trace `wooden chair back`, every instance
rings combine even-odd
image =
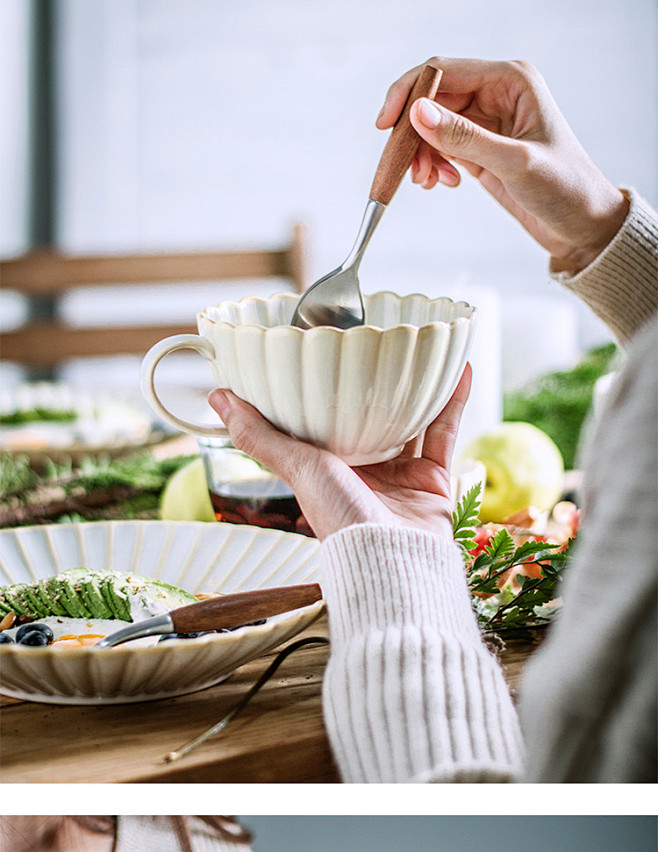
[[[159,339],[174,334],[196,332],[195,322],[83,328],[63,324],[57,317],[57,303],[66,292],[74,288],[98,285],[142,285],[184,282],[205,282],[242,279],[288,278],[297,292],[302,293],[306,287],[305,274],[306,241],[303,225],[294,225],[290,243],[281,249],[267,250],[91,256],[71,256],[52,251],[38,251],[0,262],[0,282],[3,288],[19,292],[28,298],[30,310],[27,322],[19,328],[3,333],[0,343],[0,358],[34,369],[51,369],[68,359],[123,354],[142,354]]]

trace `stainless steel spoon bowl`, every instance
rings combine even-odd
[[[420,138],[410,123],[409,114],[412,105],[419,97],[435,98],[443,72],[427,64],[420,74],[409,96],[402,112],[390,135],[379,162],[372,185],[369,199],[356,241],[346,260],[336,269],[321,278],[308,288],[297,305],[290,324],[305,329],[320,326],[332,326],[343,329],[365,324],[364,306],[358,278],[358,269],[366,247],[387,206],[393,197],[410,165],[420,142]]]

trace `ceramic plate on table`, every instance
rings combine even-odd
[[[144,409],[133,401],[104,393],[84,391],[61,383],[35,382],[0,390],[0,449],[14,453],[27,454],[34,465],[42,465],[47,458],[57,462],[72,460],[76,464],[83,456],[104,454],[117,456],[130,450],[159,443],[167,437],[161,429],[154,428],[151,418]]]
[[[195,593],[227,592],[317,582],[317,540],[305,536],[250,526],[213,523],[144,521],[112,521],[5,529],[0,531],[0,585],[31,582],[81,565],[92,570],[110,569],[144,574]],[[0,692],[11,697],[47,703],[100,705],[137,702],[165,698],[200,690],[221,682],[240,666],[283,643],[310,625],[323,612],[321,602],[270,618],[262,625],[243,627],[231,632],[162,642],[149,647],[131,647],[130,643],[115,648],[71,647],[30,647],[6,644],[0,645]]]

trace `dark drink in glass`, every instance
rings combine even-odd
[[[217,520],[237,524],[247,524],[293,532],[298,531],[297,524],[301,516],[301,511],[294,495],[283,482],[269,480],[250,480],[245,482],[227,483],[220,494],[210,489],[210,495]]]
[[[205,438],[198,441],[204,464],[209,493],[217,520],[228,523],[243,524],[313,535],[311,530],[302,514],[298,503],[291,489],[268,470],[234,447],[227,439]]]

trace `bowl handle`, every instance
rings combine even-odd
[[[156,391],[154,376],[155,370],[160,361],[167,355],[175,351],[183,349],[192,349],[198,352],[207,360],[212,361],[215,357],[214,348],[208,340],[198,335],[192,334],[182,334],[169,337],[155,344],[146,354],[142,362],[140,381],[142,393],[154,411],[164,420],[182,431],[197,435],[208,436],[228,436],[228,430],[222,425],[213,426],[206,424],[196,423],[182,419],[168,410],[163,404]]]

